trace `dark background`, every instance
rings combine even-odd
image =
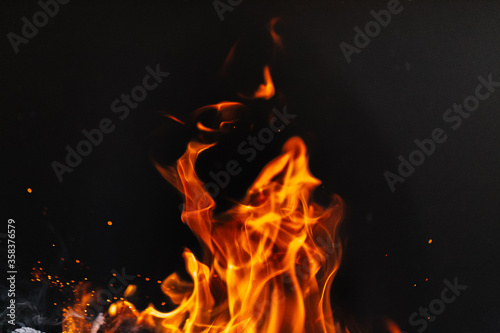
[[[48,317],[57,312],[63,299],[57,289],[32,280],[32,267],[67,281],[87,278],[96,286],[106,286],[114,269],[139,276],[132,282],[140,287],[136,303],[141,307],[151,301],[162,309],[158,280],[183,269],[182,251],[185,246],[200,254],[195,237],[181,221],[178,207],[183,198],[157,173],[150,160],[158,153],[165,163],[177,160],[194,131],[159,116],[161,110],[188,121],[196,108],[226,100],[242,101],[235,93],[241,82],[252,82],[262,61],[268,59],[271,41],[265,31],[270,18],[281,17],[276,29],[283,39],[284,51],[271,58],[273,80],[281,96],[265,103],[247,103],[256,120],[272,108],[285,106],[298,117],[243,171],[217,199],[224,208],[231,198],[239,199],[266,162],[278,154],[284,141],[292,135],[301,135],[309,148],[312,172],[325,186],[317,191],[319,199],[338,192],[347,203],[348,211],[342,232],[345,254],[332,290],[337,317],[348,322],[352,320],[367,326],[386,315],[410,333],[417,330],[408,324],[408,316],[440,295],[444,278],[469,287],[428,326],[426,332],[499,332],[498,237],[500,229],[500,188],[498,172],[500,165],[500,91],[495,92],[455,131],[441,119],[444,111],[474,92],[479,74],[500,81],[500,5],[495,1],[403,1],[404,12],[392,17],[392,22],[347,64],[338,46],[342,41],[353,44],[354,26],[363,27],[371,18],[370,10],[386,9],[387,1],[244,1],[220,20],[210,1],[72,1],[59,8],[59,13],[15,54],[6,36],[1,40],[1,156],[2,222],[6,231],[8,217],[17,221],[18,298],[30,302]],[[396,173],[399,155],[407,156],[416,148],[412,141],[429,138],[434,127],[444,128],[449,138],[392,194],[382,174],[387,170]],[[84,138],[80,131],[96,128],[102,118],[110,118],[117,127],[60,183],[51,167],[54,160],[64,163],[66,144],[74,148]],[[142,82],[147,66],[157,66],[171,74],[123,121],[110,111],[110,103]],[[30,17],[41,8],[33,1],[3,1],[0,6],[1,32],[21,34],[22,16]],[[221,65],[232,46],[239,39],[242,51],[234,68],[237,78],[221,76]],[[224,163],[219,155],[206,157],[200,175],[219,169]],[[238,156],[235,150],[224,151],[228,160]]]

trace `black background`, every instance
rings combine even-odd
[[[35,1],[1,1],[1,52],[2,222],[6,231],[8,217],[17,220],[18,297],[33,303],[48,316],[59,308],[52,304],[58,293],[30,280],[33,266],[69,280],[87,278],[97,286],[107,285],[113,268],[141,275],[132,282],[139,285],[138,307],[164,302],[157,281],[183,268],[181,254],[184,247],[200,251],[195,238],[179,218],[182,198],[157,172],[151,162],[152,151],[171,163],[179,157],[194,132],[159,116],[161,110],[187,121],[195,108],[225,100],[242,101],[236,94],[240,82],[253,82],[270,50],[270,40],[265,30],[270,18],[281,17],[276,29],[283,39],[285,51],[272,58],[272,75],[282,100],[248,104],[257,119],[262,110],[285,106],[298,117],[230,185],[218,199],[222,206],[241,195],[268,160],[278,155],[284,141],[292,135],[300,135],[308,146],[313,174],[324,182],[317,197],[338,193],[345,199],[349,211],[343,226],[344,258],[332,291],[337,317],[369,325],[386,315],[410,333],[418,331],[408,323],[408,316],[440,295],[444,278],[469,287],[427,327],[427,332],[499,332],[498,242],[500,215],[499,155],[500,143],[500,91],[496,91],[455,131],[441,119],[446,110],[474,93],[480,75],[500,81],[500,5],[495,1],[403,1],[403,9],[348,65],[338,45],[343,41],[352,44],[355,26],[362,27],[372,19],[369,11],[385,9],[387,1],[244,1],[220,20],[210,1],[72,1],[60,7],[59,11],[16,55],[6,36],[10,31],[20,35],[23,15],[30,19],[40,8]],[[397,173],[398,155],[408,156],[416,147],[413,140],[429,138],[434,128],[443,128],[449,138],[392,194],[383,176],[386,170]],[[96,128],[102,118],[111,118],[116,127],[60,184],[50,164],[54,161],[64,163],[66,144],[74,148],[84,138],[80,131]],[[123,121],[110,111],[111,102],[143,81],[146,66],[157,66],[171,74]],[[242,51],[235,68],[238,78],[221,77],[221,65],[232,46],[239,39]],[[216,156],[206,160],[199,174],[219,169],[224,163]],[[235,150],[224,152],[228,159],[238,156]]]

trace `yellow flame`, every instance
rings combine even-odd
[[[251,99],[263,99],[268,100],[272,98],[275,94],[275,89],[272,78],[270,72],[269,66],[265,66],[263,72],[264,79],[264,83],[261,84],[253,95],[249,96],[240,93],[239,96],[244,98]]]
[[[175,169],[160,169],[164,177],[184,193],[187,198],[182,219],[198,237],[204,246],[207,259],[202,263],[188,250],[183,251],[187,270],[194,283],[182,282],[175,273],[162,283],[162,290],[179,307],[170,313],[162,313],[150,307],[140,314],[140,318],[152,317],[158,327],[176,328],[180,332],[242,332],[272,332],[276,331],[299,332],[335,332],[329,297],[330,286],[339,264],[340,248],[334,248],[336,229],[342,217],[342,203],[339,197],[335,197],[331,208],[324,208],[310,201],[310,193],[321,182],[309,173],[306,147],[300,138],[292,138],[284,146],[282,155],[267,165],[254,183],[241,203],[221,216],[213,217],[214,201],[203,189],[203,184],[193,171],[197,155],[211,146],[192,142]],[[321,244],[331,244],[330,249],[324,248]]]
[[[343,215],[343,203],[338,196],[334,196],[330,207],[325,208],[313,202],[311,198],[312,191],[321,183],[309,172],[306,146],[300,138],[292,138],[284,145],[282,154],[266,166],[250,188],[242,201],[233,208],[218,217],[214,215],[215,202],[204,189],[204,185],[195,174],[195,162],[200,153],[213,145],[190,142],[186,152],[179,160],[176,168],[162,168],[157,165],[162,175],[185,195],[184,210],[181,217],[199,239],[205,252],[205,258],[201,262],[190,250],[185,249],[183,254],[186,270],[191,277],[192,282],[182,281],[175,272],[162,282],[161,290],[178,307],[170,312],[160,312],[151,305],[141,313],[129,302],[124,300],[113,303],[108,311],[109,317],[104,332],[113,332],[119,328],[122,322],[133,319],[136,325],[155,327],[156,332],[224,332],[228,333],[253,332],[342,332],[333,318],[330,301],[330,286],[339,266],[341,254],[337,233],[337,229]],[[66,332],[86,332],[87,327],[79,326],[78,317],[67,315]],[[125,293],[127,297],[135,287],[129,286]]]

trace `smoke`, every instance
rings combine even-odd
[[[8,322],[12,319],[7,316],[8,312],[7,305],[7,299],[3,297],[2,298],[0,307],[6,308],[0,315],[0,329],[2,333],[10,333],[14,332],[19,333],[37,333],[41,331],[49,333],[52,332],[56,332],[59,327],[59,332],[60,330],[61,320],[55,316],[46,317],[33,303],[23,299],[17,301],[16,304],[15,321],[14,319],[15,326]]]

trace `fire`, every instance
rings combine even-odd
[[[191,275],[192,282],[183,281],[174,273],[163,281],[160,289],[178,306],[173,312],[163,313],[150,306],[141,313],[127,300],[114,302],[109,309],[109,322],[105,326],[104,332],[113,332],[125,321],[133,320],[135,324],[149,326],[161,332],[340,332],[339,326],[334,323],[330,302],[330,286],[339,266],[341,254],[337,232],[343,213],[343,204],[339,196],[334,196],[331,207],[325,208],[313,202],[311,198],[312,191],[321,183],[309,172],[307,151],[304,142],[296,137],[290,139],[284,146],[282,154],[266,166],[250,188],[242,201],[230,210],[219,216],[214,216],[215,202],[204,189],[204,185],[197,177],[194,166],[198,155],[214,145],[191,142],[175,168],[164,168],[157,166],[164,177],[185,194],[185,207],[181,217],[204,245],[205,257],[202,262],[187,248],[183,254],[187,272]],[[65,332],[86,332],[89,326],[74,329],[79,316],[66,315]]]
[[[278,23],[279,19],[280,18],[276,17],[272,19],[271,18],[269,25],[269,31],[271,36],[273,40],[274,46],[277,48],[283,48],[283,43],[281,37],[276,33],[275,28],[276,24]]]
[[[247,96],[244,94],[240,93],[239,96],[243,98],[252,99],[263,99],[268,100],[272,98],[275,94],[275,89],[270,72],[269,66],[265,66],[264,69],[263,75],[264,79],[264,83],[261,84],[252,96]]]
[[[387,328],[390,333],[401,333],[401,331],[399,327],[395,322],[388,318],[385,318],[385,323]]]
[[[292,138],[285,144],[282,155],[267,165],[248,191],[243,201],[221,216],[213,217],[215,202],[203,188],[203,183],[197,178],[194,167],[198,155],[213,145],[192,142],[174,170],[159,168],[164,177],[186,195],[186,202],[182,219],[198,237],[205,248],[206,258],[202,263],[188,250],[183,251],[186,267],[193,280],[192,284],[180,281],[177,275],[172,275],[163,282],[161,290],[180,306],[172,313],[160,313],[151,307],[142,312],[138,320],[153,320],[156,324],[170,329],[173,325],[180,332],[276,332],[282,330],[289,332],[335,332],[329,297],[330,286],[339,264],[341,252],[337,245],[336,230],[342,216],[342,201],[335,195],[332,207],[326,209],[312,202],[310,197],[313,189],[321,183],[309,173],[306,147],[300,138]]]
[[[227,212],[215,216],[216,204],[195,172],[195,166],[198,156],[216,144],[191,141],[175,167],[164,167],[154,162],[161,175],[186,197],[181,219],[199,239],[204,253],[204,259],[197,258],[188,248],[183,253],[186,269],[192,281],[183,281],[176,272],[161,282],[161,290],[178,307],[170,312],[160,312],[151,305],[141,312],[126,298],[135,292],[137,286],[129,285],[122,299],[111,304],[104,319],[101,314],[91,324],[84,319],[91,294],[83,294],[79,303],[65,312],[64,333],[125,332],[142,329],[164,333],[205,333],[278,332],[297,333],[310,332],[349,333],[348,329],[334,320],[330,297],[331,285],[339,267],[342,253],[337,229],[343,217],[344,204],[340,196],[334,195],[329,207],[323,207],[312,200],[312,192],[321,183],[309,170],[306,146],[301,138],[293,137],[285,143],[282,154],[267,165],[248,190],[245,197]],[[215,122],[205,123],[198,121],[195,128],[206,134],[224,132],[235,126],[242,104],[235,102],[223,102],[198,109],[197,113],[216,110]],[[263,68],[263,82],[252,95],[238,94],[245,99],[271,99],[276,94],[269,66]],[[274,31],[278,18],[270,21],[269,30],[275,46],[282,48],[282,38]],[[386,326],[392,333],[400,332],[396,324],[388,320]],[[236,43],[226,59],[225,68],[234,54]],[[186,124],[174,116],[166,116],[181,124]]]
[[[217,104],[205,106],[196,110],[195,115],[199,116],[205,112],[211,110],[217,111],[216,120],[216,124],[213,124],[215,128],[210,127],[203,124],[202,122],[198,121],[196,125],[197,129],[203,132],[222,132],[226,131],[232,127],[237,121],[237,116],[234,110],[238,110],[240,107],[244,107],[241,103],[233,102],[222,102]]]
[[[273,97],[275,93],[275,89],[272,80],[269,68],[270,67],[266,66],[264,68],[264,83],[260,85],[258,90],[255,92],[254,97],[257,98],[262,98],[267,100]]]

